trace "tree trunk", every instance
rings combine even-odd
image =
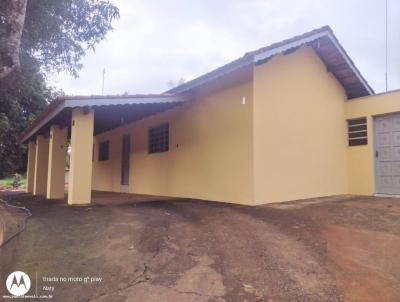
[[[9,74],[15,69],[20,67],[20,57],[19,59],[21,38],[24,26],[26,10],[27,0],[2,0],[0,15],[0,80],[7,76]]]

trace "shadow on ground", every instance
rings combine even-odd
[[[29,274],[33,283],[29,293],[38,295],[53,294],[53,301],[222,301],[400,301],[400,199],[391,199],[347,196],[309,200],[265,206],[249,207],[193,200],[174,200],[116,205],[100,205],[88,207],[71,207],[59,202],[46,201],[24,194],[3,194],[3,198],[15,205],[24,205],[33,212],[24,232],[0,249],[0,296],[8,294],[4,282],[10,271],[21,270]],[[0,215],[7,211],[0,208]]]

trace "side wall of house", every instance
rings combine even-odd
[[[303,47],[289,54],[276,56],[267,62],[254,67],[254,166],[255,202],[259,204],[347,193],[346,138],[346,127],[344,111],[345,93],[342,87],[337,81],[332,74],[328,73],[325,65],[311,48]]]
[[[248,204],[253,202],[252,139],[253,89],[253,84],[251,80],[244,83],[234,85],[230,88],[200,96],[196,100],[185,105],[108,132],[95,136],[93,171],[93,190],[121,191],[121,159],[122,137],[125,133],[131,135],[130,173],[129,192],[143,194],[191,198]],[[154,126],[169,122],[170,140],[168,152],[148,154],[148,128]],[[98,148],[100,141],[110,140],[110,160],[98,162]],[[242,104],[243,97],[247,98],[246,103]]]
[[[374,157],[374,136],[373,117],[390,113],[400,112],[400,91],[386,93],[357,99],[346,102],[345,109],[346,119],[350,119],[362,117],[367,117],[368,144],[366,145],[348,147],[347,151],[348,161],[349,189],[349,193],[353,194],[370,195],[375,194]]]

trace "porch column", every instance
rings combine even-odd
[[[48,170],[48,165],[49,143],[49,139],[43,135],[39,135],[36,139],[36,150],[35,163],[34,178],[33,195],[46,195],[46,191]]]
[[[68,199],[68,204],[72,205],[81,204],[89,204],[91,200],[92,167],[93,132],[94,128],[94,111],[92,110],[81,108],[76,108],[72,111],[71,134],[71,143],[70,166],[69,180]]]
[[[67,134],[68,130],[67,126],[62,129],[57,125],[52,125],[50,128],[49,153],[48,171],[47,184],[47,193],[46,198],[51,199],[60,199],[64,198],[65,169],[65,165],[67,142]]]
[[[36,152],[36,145],[34,141],[30,141],[28,144],[28,148],[27,153],[28,157],[27,170],[27,182],[26,189],[28,193],[33,193],[34,185],[35,162]]]

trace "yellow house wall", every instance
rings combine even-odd
[[[35,165],[34,180],[33,195],[46,195],[47,189],[48,164],[49,150],[49,138],[42,136],[44,135],[40,135],[36,137]]]
[[[67,136],[68,128],[66,127],[61,129],[58,125],[53,125],[50,130],[49,149],[49,156],[47,184],[47,192],[46,197],[49,199],[60,199],[64,198],[65,169],[65,163],[67,147]]]
[[[332,75],[326,71],[326,67],[314,51],[310,48],[304,47],[290,54],[275,56],[270,61],[254,67],[254,170],[255,202],[259,204],[347,193],[346,140],[345,116],[344,111],[345,93],[342,87]]]
[[[123,134],[131,134],[131,143],[133,142],[132,131],[131,127],[122,127],[94,137],[93,167],[92,186],[93,190],[120,192],[121,190],[121,164],[122,138]],[[98,160],[99,145],[101,142],[109,139],[109,160],[101,161]],[[130,157],[132,157],[131,153]]]
[[[346,119],[351,119],[361,117],[367,117],[368,145],[347,147],[348,162],[349,192],[353,194],[371,195],[375,193],[374,164],[374,142],[373,117],[376,116],[391,113],[400,112],[400,90],[387,93],[351,100],[345,103],[345,115]]]
[[[253,91],[253,84],[251,80],[240,84],[236,84],[222,90],[198,95],[195,100],[184,105],[128,125],[96,136],[95,140],[95,152],[93,166],[93,190],[120,191],[122,135],[131,134],[130,175],[129,192],[143,194],[150,194],[166,196],[183,197],[247,204],[253,204],[252,137]],[[148,154],[148,128],[169,121],[170,129],[170,143],[168,152]],[[104,140],[110,140],[110,160],[98,162],[98,144]],[[246,104],[242,104],[242,97],[246,97]]]
[[[91,202],[92,178],[92,162],[93,140],[94,118],[94,111],[92,110],[85,112],[84,109],[79,108],[75,108],[72,112],[71,143],[70,166],[69,177],[68,200],[68,204],[87,204]]]
[[[347,101],[344,90],[332,74],[328,73],[324,64],[311,48],[304,47],[290,54],[274,56],[269,62],[254,66],[253,79],[215,92],[198,95],[194,101],[179,107],[99,135],[94,138],[93,189],[120,192],[122,135],[127,134],[131,135],[130,173],[129,192],[134,193],[193,198],[247,204],[258,204],[349,193],[370,195],[374,193],[373,116],[400,111],[400,91]],[[166,122],[170,124],[170,151],[165,153],[148,154],[148,128]],[[354,118],[367,116],[369,142],[367,146],[347,147],[346,119]],[[105,139],[110,141],[110,160],[98,162],[98,144]],[[246,97],[246,104],[242,105],[242,97]]]

